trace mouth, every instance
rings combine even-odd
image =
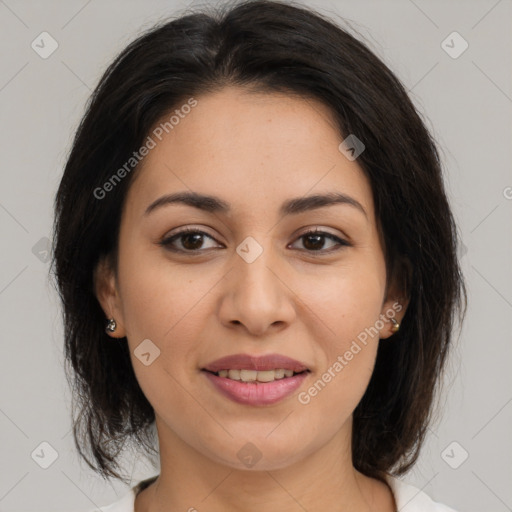
[[[310,372],[309,369],[297,372],[290,369],[279,368],[277,369],[265,370],[261,371],[246,369],[223,369],[216,372],[204,369],[204,371],[223,378],[248,383],[253,382],[264,383],[273,382],[278,380],[290,378],[294,376]]]
[[[279,354],[271,354],[260,356],[253,356],[246,354],[236,354],[213,361],[200,370],[204,374],[216,390],[226,397],[237,403],[254,406],[260,406],[273,404],[289,396],[300,387],[311,371],[304,363]]]

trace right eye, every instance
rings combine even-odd
[[[187,228],[168,237],[161,240],[158,244],[173,252],[192,253],[196,253],[201,252],[201,247],[204,243],[203,241],[204,237],[214,240],[211,236],[204,232],[197,229]],[[180,242],[181,247],[176,247],[175,243],[176,241]],[[212,249],[210,247],[202,250]]]

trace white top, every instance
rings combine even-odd
[[[402,512],[457,512],[453,509],[440,503],[434,501],[426,494],[417,488],[402,481],[395,477],[387,476],[386,479],[393,493],[397,507],[397,511]],[[133,487],[119,500],[112,504],[98,509],[102,512],[134,512],[135,497],[137,493],[155,480],[156,476],[145,480]],[[97,512],[98,508],[93,511]]]

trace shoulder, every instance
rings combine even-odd
[[[94,509],[88,512],[134,512],[135,500],[137,494],[142,490],[152,483],[158,476],[154,476],[140,482],[136,485],[130,489],[118,500],[108,505]]]
[[[455,510],[438,502],[433,501],[428,495],[419,489],[395,477],[388,475],[386,479],[394,495],[397,509],[401,512],[456,512]]]

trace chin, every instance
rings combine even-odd
[[[215,447],[212,451],[213,459],[217,462],[234,469],[253,471],[269,471],[283,469],[306,457],[310,451],[314,451],[314,448],[309,448],[304,438],[298,439],[298,442],[290,442],[290,438],[276,436],[273,440],[273,432],[269,438],[267,433],[252,436],[246,432],[243,436],[230,438],[228,442],[224,441]]]

